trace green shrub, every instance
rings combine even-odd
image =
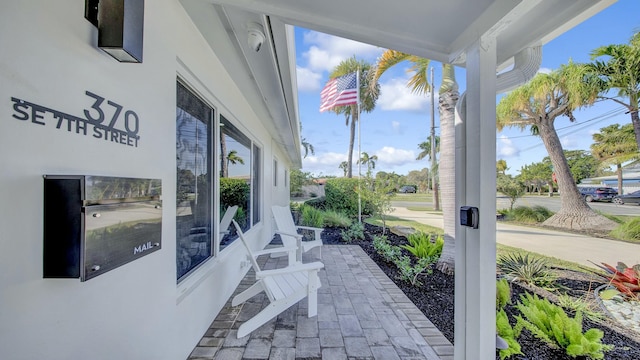
[[[507,279],[501,279],[496,282],[496,305],[497,309],[496,320],[496,329],[497,335],[501,337],[508,345],[508,349],[500,349],[499,354],[501,360],[517,354],[522,354],[520,345],[517,341],[517,335],[516,333],[510,324],[508,317],[504,309],[506,305],[511,303],[511,289]]]
[[[238,208],[233,218],[243,230],[243,231],[248,229],[247,225],[248,223],[248,214],[243,207],[238,207]]]
[[[326,208],[347,214],[350,218],[356,218],[358,215],[358,196],[357,192],[358,186],[358,179],[348,178],[335,178],[331,179],[328,179],[325,185],[325,190]],[[362,200],[361,206],[362,210],[362,214],[371,214],[370,206],[368,206],[366,201]]]
[[[400,248],[396,246],[392,246],[388,241],[386,236],[377,236],[377,235],[373,237],[373,244],[374,248],[378,254],[382,256],[386,261],[391,263],[395,263],[396,259],[400,257],[401,253]]]
[[[547,260],[521,253],[509,253],[501,256],[497,259],[497,266],[504,275],[529,284],[545,288],[552,288],[557,277],[550,271]]]
[[[506,216],[508,220],[531,224],[540,223],[544,221],[553,215],[553,212],[544,207],[540,206],[529,207],[519,206],[508,212],[507,216]]]
[[[507,280],[503,278],[497,281],[496,286],[496,303],[497,309],[504,309],[506,305],[511,303],[511,291],[510,286]]]
[[[423,285],[418,280],[418,276],[423,273],[432,273],[431,265],[437,260],[434,258],[419,258],[415,264],[413,264],[410,257],[402,255],[401,247],[392,245],[388,241],[386,236],[373,236],[373,245],[376,252],[382,256],[387,262],[392,263],[399,269],[401,280],[406,281],[415,286],[419,286]]]
[[[364,232],[364,224],[357,222],[353,222],[347,229],[345,232],[344,229],[341,233],[342,239],[345,242],[349,243],[353,241],[358,239],[363,240],[365,239]]]
[[[220,178],[220,198],[221,208],[227,209],[230,206],[237,205],[246,208],[248,207],[248,199],[250,188],[246,181],[241,179]]]
[[[612,236],[618,239],[636,241],[640,241],[640,218],[635,218],[620,225],[614,229],[611,233]]]
[[[352,226],[353,222],[347,215],[332,210],[324,211],[324,226],[331,227],[340,227],[347,228]]]
[[[592,359],[604,359],[604,352],[613,349],[613,346],[602,344],[603,331],[593,328],[583,333],[582,320],[582,314],[579,310],[573,318],[567,315],[565,311],[560,306],[553,304],[548,299],[542,299],[535,295],[527,293],[520,296],[521,300],[516,307],[523,316],[517,316],[516,335],[524,328],[528,330],[536,337],[543,341],[553,348],[562,348],[570,357],[585,356]]]
[[[520,345],[517,341],[517,336],[516,332],[512,327],[509,322],[508,316],[504,310],[500,309],[496,315],[496,331],[499,336],[506,341],[508,345],[508,349],[501,349],[499,352],[500,359],[503,360],[513,355],[522,354]]]
[[[311,206],[306,205],[302,204],[299,209],[301,216],[300,222],[304,226],[316,227],[320,228],[324,227],[324,212]]]
[[[431,258],[419,258],[414,265],[411,260],[408,256],[400,256],[395,259],[394,263],[398,268],[400,272],[400,279],[409,283],[414,286],[420,286],[423,284],[418,280],[418,276],[423,273],[430,274],[432,270],[430,266],[436,261]]]
[[[421,231],[411,234],[407,237],[409,244],[407,245],[402,245],[402,247],[418,258],[433,258],[437,259],[440,257],[444,243],[444,237],[441,235],[437,235],[434,241],[432,241],[432,236]]]
[[[308,200],[307,201],[303,203],[321,210],[325,210],[327,209],[326,204],[326,198],[324,197],[320,197]]]

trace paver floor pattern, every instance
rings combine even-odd
[[[397,359],[453,359],[453,347],[441,333],[368,256],[358,245],[323,245],[321,261],[326,265],[319,273],[322,286],[318,291],[318,316],[307,318],[307,303],[305,299],[294,305],[249,335],[239,339],[236,338],[238,327],[260,311],[269,302],[265,295],[261,293],[240,306],[232,307],[229,300],[193,351],[188,360],[215,359],[219,360],[236,359],[374,359],[388,360]],[[263,256],[257,258],[262,269],[272,269],[286,266],[286,257],[274,258]],[[254,283],[256,274],[251,270],[237,288],[234,296]],[[304,262],[314,261],[319,251],[313,250],[305,255]]]

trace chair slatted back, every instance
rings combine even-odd
[[[279,231],[293,234],[297,234],[297,228],[295,225],[291,211],[289,206],[272,206],[272,211],[276,225]],[[295,238],[291,236],[280,234],[284,246],[297,246],[297,242]]]

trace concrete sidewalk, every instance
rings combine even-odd
[[[573,262],[593,268],[596,268],[589,260],[599,264],[603,262],[614,265],[620,260],[629,266],[640,263],[640,244],[635,244],[624,242],[537,228],[533,227],[519,226],[498,222],[496,236],[497,243],[519,248],[545,255]],[[443,222],[442,215],[423,211],[412,211],[402,207],[394,207],[394,211],[390,215],[440,228],[443,228]]]

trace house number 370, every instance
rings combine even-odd
[[[87,120],[101,125],[105,120],[105,112],[102,107],[104,106],[105,98],[102,97],[87,90],[85,94],[95,100],[90,109],[85,109],[84,114]],[[124,126],[127,133],[131,136],[135,136],[139,130],[139,119],[137,114],[131,110],[126,110],[124,113]],[[109,100],[107,100],[107,104],[115,109],[108,124],[104,124],[110,129],[114,129],[117,122],[123,109],[123,106]]]

